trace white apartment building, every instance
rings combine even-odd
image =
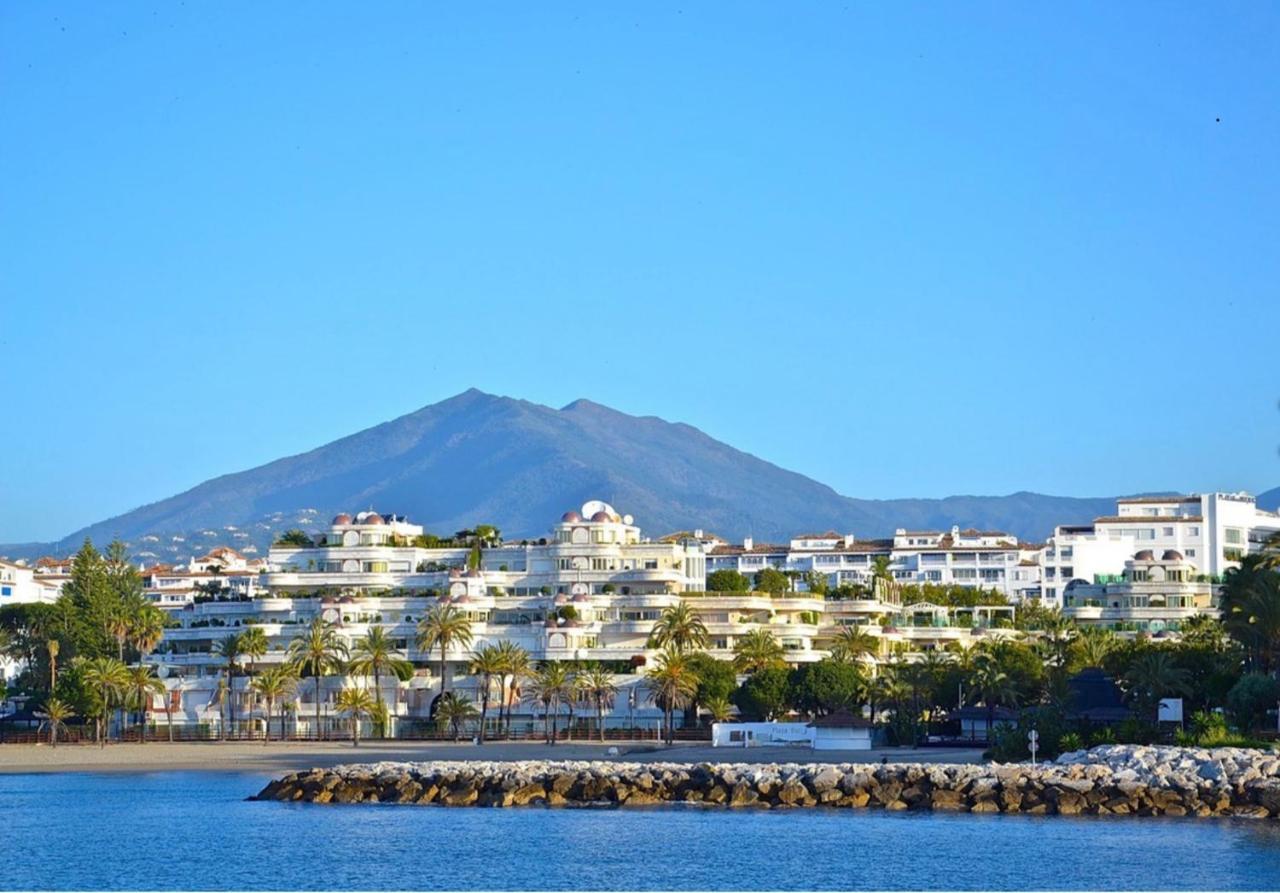
[[[258,589],[258,577],[269,568],[264,559],[252,559],[229,547],[216,547],[204,555],[193,557],[187,566],[160,564],[140,568],[145,596],[158,606],[170,610],[180,609],[192,604],[198,599],[253,599]]]
[[[0,608],[12,605],[39,603],[52,603],[58,598],[58,588],[48,584],[37,577],[33,567],[0,559]],[[21,670],[20,663],[0,653],[0,679],[8,679]]]
[[[1011,635],[1012,606],[957,609],[925,604],[899,605],[894,587],[868,590],[863,598],[827,599],[806,591],[780,593],[704,593],[707,557],[702,536],[674,536],[655,542],[644,539],[632,519],[595,500],[563,515],[544,540],[474,549],[463,546],[433,546],[418,525],[370,512],[337,516],[312,546],[273,548],[256,597],[201,600],[173,611],[180,627],[169,630],[151,658],[173,687],[168,704],[177,717],[188,722],[208,721],[217,710],[215,677],[225,668],[215,644],[225,636],[258,626],[267,636],[268,650],[257,666],[285,661],[289,644],[316,616],[332,623],[350,646],[375,626],[383,628],[416,670],[407,685],[384,680],[384,698],[402,721],[425,721],[441,688],[439,654],[417,648],[417,624],[435,606],[446,603],[468,614],[474,638],[470,646],[452,648],[445,658],[450,687],[479,701],[479,680],[467,676],[467,664],[474,649],[506,640],[522,645],[533,660],[601,661],[616,671],[621,690],[613,716],[657,717],[643,684],[642,668],[654,655],[648,638],[663,609],[686,600],[708,627],[708,653],[729,660],[740,636],[764,628],[775,636],[793,663],[821,660],[841,626],[860,625],[879,641],[879,655],[969,646],[986,635]],[[314,683],[306,680],[300,687],[294,728],[309,729],[316,704]],[[320,686],[322,725],[330,723],[333,700],[344,681],[333,677]],[[241,677],[230,695],[239,716],[252,715],[252,699]],[[855,556],[881,551],[882,546],[867,547],[841,541],[841,549]],[[829,557],[821,542],[797,543],[815,558]],[[869,567],[859,562],[844,570],[869,581]],[[515,704],[517,716],[531,708]]]
[[[793,537],[788,544],[756,544],[749,538],[740,546],[718,545],[709,550],[707,571],[733,570],[749,577],[767,567],[800,575],[815,571],[827,576],[830,587],[846,584],[870,585],[877,557],[887,559],[894,579],[902,583],[952,585],[996,590],[1013,602],[1038,593],[1040,582],[1037,546],[1022,546],[1014,535],[998,531],[981,531],[953,526],[950,531],[910,531],[899,528],[892,539],[859,540],[851,534],[813,533]]]
[[[1098,518],[1090,525],[1058,526],[1041,554],[1044,600],[1061,606],[1065,589],[1074,579],[1092,583],[1095,578],[1121,574],[1127,560],[1137,551],[1147,549],[1159,555],[1173,549],[1195,566],[1198,575],[1218,579],[1248,553],[1258,551],[1269,536],[1280,530],[1280,515],[1259,509],[1253,496],[1243,493],[1212,493],[1177,497],[1137,497],[1118,500],[1116,515]]]
[[[1176,635],[1185,621],[1197,616],[1218,616],[1219,586],[1207,581],[1196,565],[1176,550],[1170,549],[1158,553],[1150,549],[1142,549],[1125,561],[1122,574],[1103,577],[1091,584],[1076,579],[1066,587],[1064,613],[1082,626],[1100,626],[1128,635],[1145,633],[1158,637]]]

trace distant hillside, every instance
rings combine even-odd
[[[1059,523],[1083,523],[1113,510],[1113,498],[1067,498],[1021,492],[1006,496],[955,496],[942,499],[865,500],[842,496],[829,487],[716,441],[690,425],[628,415],[582,399],[560,409],[473,390],[301,454],[207,481],[183,493],[79,530],[56,543],[0,547],[11,556],[70,552],[88,535],[99,543],[117,536],[158,558],[185,556],[217,542],[262,548],[276,531],[292,526],[315,528],[337,512],[371,508],[402,514],[434,531],[449,532],[482,522],[498,524],[507,536],[542,536],[563,511],[590,498],[603,498],[633,516],[648,535],[699,527],[736,539],[752,534],[757,541],[779,540],[799,531],[830,528],[863,536],[886,535],[896,528],[941,528],[956,524],[1009,531],[1023,538],[1042,539]]]

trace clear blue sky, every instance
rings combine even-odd
[[[306,449],[474,386],[558,406],[582,395],[625,411],[688,422],[725,441],[861,497],[1036,491],[1083,496],[1159,489],[1266,488],[1280,484],[1277,331],[1280,320],[1280,14],[1274,4],[583,4],[259,4],[4,4],[0,9],[0,344],[6,442],[0,456],[0,542],[48,538],[223,474]]]

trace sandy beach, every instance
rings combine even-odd
[[[735,762],[878,762],[885,757],[891,762],[981,762],[980,749],[891,749],[853,752],[825,751],[818,755],[806,748],[715,749],[706,744],[679,744],[669,747],[651,744],[620,745],[618,755],[607,755],[607,746],[582,742],[562,743],[554,747],[532,742],[500,742],[484,744],[399,741],[374,741],[354,747],[348,742],[320,743],[311,742],[262,744],[213,742],[185,743],[112,744],[103,749],[92,745],[0,745],[0,773],[200,771],[238,771],[278,773],[357,762],[455,760],[580,760],[609,759],[626,761]]]

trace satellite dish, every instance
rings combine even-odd
[[[634,520],[632,515],[628,514],[623,516],[623,523],[627,525],[632,525]]]

